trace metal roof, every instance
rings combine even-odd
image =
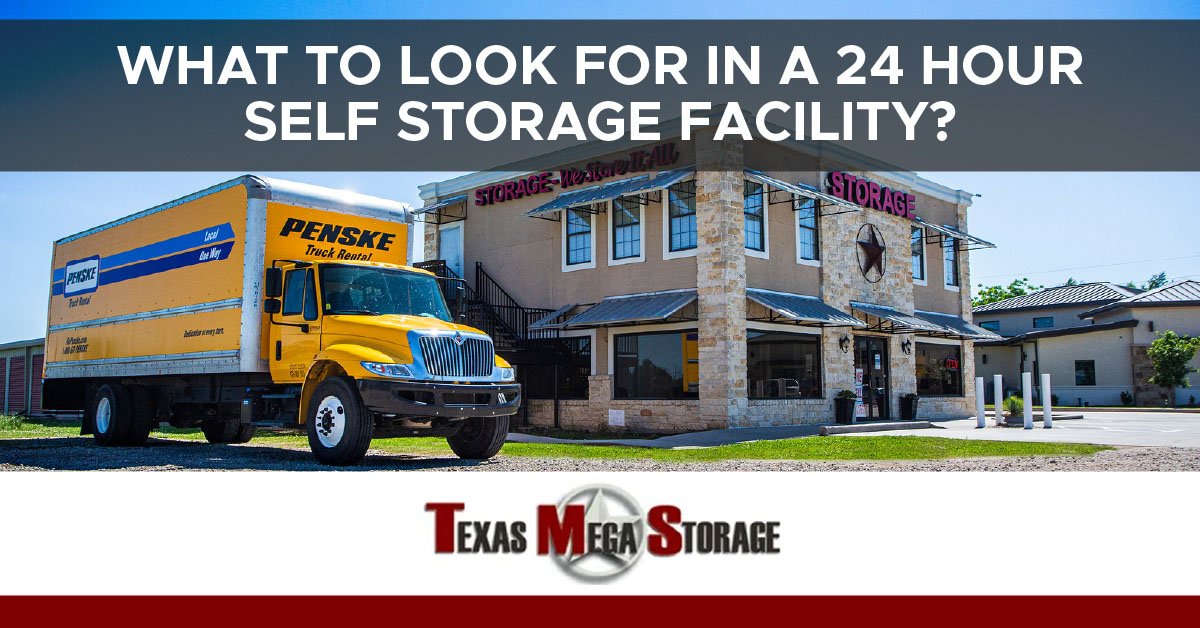
[[[622,195],[633,195],[661,189],[664,189],[695,175],[695,170],[693,166],[674,170],[661,172],[652,178],[647,178],[628,188],[622,191]]]
[[[950,330],[953,334],[964,338],[993,340],[1003,338],[1000,335],[973,324],[958,316],[950,314],[922,311],[916,311],[915,316]]]
[[[460,203],[465,202],[467,198],[467,194],[462,194],[442,200],[436,203],[415,209],[413,212],[416,215],[424,214],[437,211],[443,208]]]
[[[561,328],[565,322],[557,319],[575,307],[579,304],[571,303],[557,309],[540,319],[529,325],[529,330],[544,329],[550,329]]]
[[[609,201],[626,194],[626,190],[639,186],[645,181],[649,179],[649,175],[641,175],[636,177],[614,181],[560,193],[554,200],[528,211],[523,215],[532,216]]]
[[[992,243],[957,229],[948,225],[936,225],[923,220],[919,217],[914,216],[913,220],[921,226],[934,231],[943,235],[966,243],[963,247],[954,247],[967,250],[971,250],[987,248],[996,248],[996,245]]]
[[[1082,313],[1078,317],[1083,318],[1088,318],[1098,313],[1125,307],[1140,307],[1194,305],[1200,305],[1200,281],[1190,280],[1182,280],[1151,290],[1142,292]]]
[[[565,322],[562,328],[600,327],[638,322],[664,322],[671,318],[683,308],[696,300],[697,294],[696,289],[609,297]]]
[[[973,308],[974,313],[991,312],[999,312],[1093,304],[1102,305],[1137,295],[1137,291],[1111,283],[1090,283],[1071,286],[1060,286],[979,306]]]
[[[820,325],[864,327],[865,323],[849,314],[827,305],[817,297],[778,292],[759,289],[747,289],[747,298],[794,321],[815,323]]]
[[[940,333],[955,333],[941,325],[913,315],[906,314],[894,308],[870,304],[851,302],[852,310],[875,317],[881,320],[881,330],[893,333],[917,333],[921,332]],[[882,329],[882,321],[886,321],[892,327],[889,329]]]
[[[820,191],[814,187],[798,183],[794,184],[783,181],[756,170],[746,168],[743,173],[753,180],[788,192],[797,195],[816,200],[828,205],[832,205],[850,211],[862,211],[862,206],[829,194]]]
[[[12,349],[34,347],[42,346],[46,343],[44,338],[37,338],[28,340],[16,341],[0,344],[0,350],[8,350]]]

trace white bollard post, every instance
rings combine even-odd
[[[983,377],[976,377],[976,392],[977,428],[982,428],[986,427],[985,408],[985,389]]]
[[[1002,375],[996,374],[994,378],[993,386],[994,390],[994,418],[997,425],[1002,424],[1002,412],[1003,396]]]
[[[1032,374],[1029,372],[1022,372],[1022,387],[1024,420],[1024,429],[1033,429],[1032,381]]]
[[[1043,404],[1043,420],[1045,429],[1052,429],[1052,405],[1051,384],[1050,375],[1044,372],[1041,376],[1041,396]]]

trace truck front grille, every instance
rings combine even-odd
[[[436,376],[457,377],[486,377],[491,375],[494,365],[494,348],[490,339],[471,337],[465,337],[461,345],[455,343],[453,336],[421,336],[418,341],[429,373]]]

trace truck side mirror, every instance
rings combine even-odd
[[[283,286],[283,274],[282,269],[275,267],[270,267],[265,270],[264,292],[265,296],[269,298],[276,299],[282,296]]]
[[[278,314],[281,310],[281,301],[276,298],[269,298],[264,301],[264,312],[267,314]]]

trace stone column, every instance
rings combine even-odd
[[[710,129],[697,136],[696,150],[697,284],[698,298],[699,418],[711,428],[731,427],[748,425],[746,354],[746,273],[743,202],[744,162],[742,141],[734,137],[716,141]]]
[[[439,251],[438,225],[431,223],[424,224],[423,235],[424,260],[429,261],[438,259]],[[436,200],[431,200],[428,204],[433,204]]]
[[[962,354],[960,366],[960,371],[963,379],[964,407],[960,410],[970,415],[974,413],[973,407],[975,396],[975,371],[974,342],[965,340],[962,344]],[[969,268],[969,251],[961,250],[957,260],[959,266],[960,288],[960,299],[962,318],[970,323],[973,319],[973,307],[971,301],[971,284]],[[972,202],[972,198],[960,191],[956,206],[957,228],[965,233],[969,233],[967,222],[968,209]]]

